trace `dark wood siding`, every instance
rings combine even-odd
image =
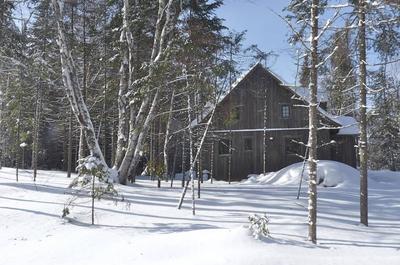
[[[228,180],[229,161],[231,157],[231,181],[238,181],[253,173],[263,173],[263,131],[250,131],[254,129],[262,129],[264,125],[264,113],[265,101],[267,104],[267,118],[266,129],[291,128],[287,130],[266,131],[266,171],[276,171],[284,167],[297,162],[303,161],[300,156],[304,156],[305,150],[304,146],[295,147],[291,142],[292,139],[306,144],[308,140],[308,109],[303,106],[307,103],[296,98],[290,89],[281,84],[279,80],[260,65],[257,65],[218,105],[214,116],[212,129],[208,136],[208,151],[214,144],[214,155],[211,159],[211,152],[207,151],[202,155],[202,168],[211,171],[211,160],[213,160],[213,174],[216,179]],[[318,156],[320,160],[331,159],[343,162],[355,167],[355,156],[353,136],[336,136],[337,130],[326,130],[318,130],[318,139],[319,143]],[[220,139],[232,139],[232,154],[218,154],[218,143]],[[326,124],[336,126],[332,121],[320,115],[320,127]],[[289,118],[281,117],[282,105],[289,106]],[[252,139],[252,150],[245,150],[245,139]],[[329,143],[333,138],[340,144],[321,146],[324,144]],[[295,155],[293,149],[300,154]],[[238,131],[236,130],[251,130],[249,131]]]

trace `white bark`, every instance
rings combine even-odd
[[[128,144],[126,152],[119,169],[121,183],[126,182],[127,177],[131,174],[135,174],[135,169],[139,160],[139,154],[144,143],[151,121],[155,114],[154,111],[159,99],[160,87],[158,87],[154,93],[145,93],[137,115],[131,115],[130,122],[130,126]],[[158,16],[156,24],[155,35],[153,43],[153,47],[148,69],[149,69],[149,74],[142,80],[151,80],[154,75],[154,66],[165,57],[165,53],[168,45],[168,36],[172,29],[175,22],[175,17],[179,15],[172,12],[174,0],[159,0]],[[129,90],[127,94],[132,93]]]
[[[67,96],[71,105],[72,110],[85,134],[88,148],[91,156],[97,157],[103,164],[105,168],[108,168],[104,160],[103,154],[99,146],[89,112],[83,98],[80,87],[79,81],[77,76],[75,63],[67,44],[65,27],[63,21],[63,3],[58,0],[52,0],[53,9],[57,20],[58,32],[58,39],[57,41],[60,51],[63,81]]]
[[[210,114],[210,116],[206,124],[205,123],[205,128],[200,141],[198,145],[196,154],[193,159],[190,159],[190,167],[189,171],[191,175],[193,171],[196,161],[198,160],[203,146],[210,126],[211,126],[212,120],[213,119],[217,104],[214,104],[214,106]],[[189,180],[183,189],[180,199],[178,203],[178,209],[181,209],[182,204],[189,184]],[[189,134],[192,134],[191,133],[191,120],[189,123],[189,130],[190,130]],[[219,94],[216,103],[220,100],[219,99],[220,95]],[[192,153],[192,149],[190,152]],[[188,136],[191,137],[190,135]]]
[[[120,80],[118,98],[118,118],[117,141],[117,146],[115,159],[114,163],[114,167],[117,168],[119,167],[125,154],[125,150],[127,139],[127,100],[125,96],[127,92],[128,88],[127,73],[128,65],[128,61],[126,52],[124,52],[119,73],[120,73]]]
[[[172,92],[168,117],[165,134],[163,150],[164,168],[165,173],[168,179],[169,175],[169,171],[168,173],[169,168],[168,163],[168,146],[170,134],[172,117],[173,113],[173,108],[175,93],[175,89],[173,89]]]

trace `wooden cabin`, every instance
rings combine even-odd
[[[305,145],[308,140],[308,128],[307,89],[291,87],[275,74],[258,63],[250,69],[232,86],[230,91],[217,104],[211,127],[207,135],[206,141],[199,165],[199,170],[209,170],[216,180],[239,181],[246,178],[249,174],[276,171],[291,164],[302,161],[308,151]],[[327,101],[319,99],[318,159],[339,161],[354,167],[356,166],[356,152],[355,147],[358,130],[357,122],[351,117],[335,117],[326,111]],[[205,110],[202,116],[193,122],[192,127],[209,117],[210,111]]]

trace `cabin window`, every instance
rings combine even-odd
[[[229,154],[230,140],[228,139],[222,139],[219,141],[218,152],[219,150],[219,155],[225,155]]]
[[[285,153],[288,155],[304,155],[302,151],[303,150],[301,142],[302,141],[298,138],[286,138],[285,141]]]
[[[281,105],[281,118],[288,119],[290,115],[290,109],[289,105]]]
[[[252,138],[244,138],[244,151],[252,151],[253,149],[253,143]]]

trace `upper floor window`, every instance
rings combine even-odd
[[[290,109],[289,105],[281,105],[281,118],[288,119],[290,116]]]

